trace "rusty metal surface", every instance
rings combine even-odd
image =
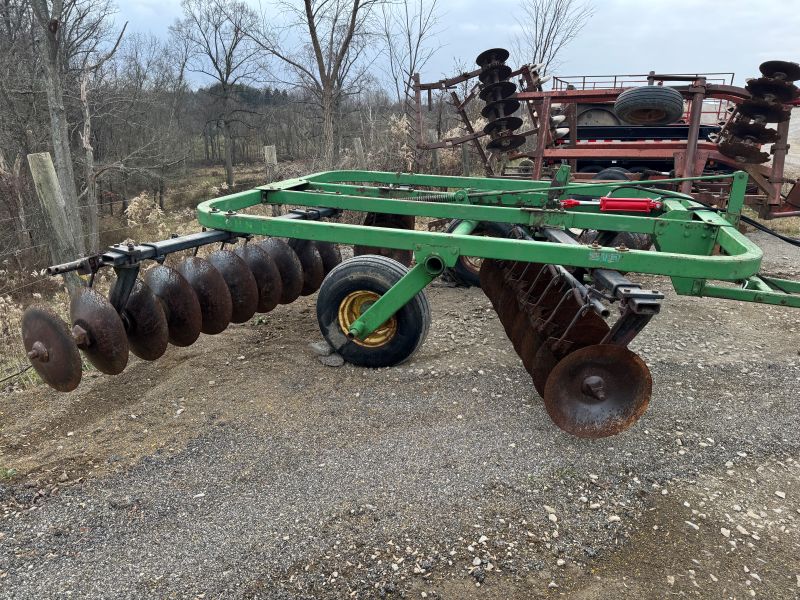
[[[256,312],[259,302],[259,290],[255,277],[245,261],[234,252],[229,250],[219,250],[210,254],[207,259],[220,273],[228,287],[232,302],[231,323],[243,323],[249,320]]]
[[[169,328],[165,312],[162,303],[146,284],[137,280],[122,312],[122,317],[128,339],[130,351],[140,358],[150,361],[156,360],[166,352],[169,339]]]
[[[128,341],[122,320],[111,304],[102,294],[91,288],[83,288],[72,298],[70,310],[73,338],[88,360],[100,371],[106,374],[113,375],[121,373],[128,363],[129,351]]]
[[[599,438],[618,434],[633,425],[647,409],[652,390],[652,380],[649,369],[640,357],[626,348],[612,345],[593,345],[575,351],[559,362],[551,372],[545,387],[544,399],[546,410],[555,424],[568,433],[584,438]]]
[[[299,298],[303,287],[303,270],[299,259],[294,251],[285,241],[275,238],[268,238],[258,243],[267,252],[279,270],[282,286],[279,304],[290,304]]]
[[[67,324],[50,310],[39,306],[32,306],[25,311],[21,324],[23,343],[30,363],[45,383],[60,392],[69,392],[77,388],[81,380],[82,368],[80,354]]]
[[[178,272],[188,281],[195,293],[200,305],[202,317],[201,332],[212,335],[220,333],[226,329],[231,320],[233,306],[230,292],[224,278],[216,268],[206,260],[198,257],[190,257],[178,264]]]
[[[270,312],[278,305],[281,298],[283,289],[280,271],[268,251],[258,244],[247,243],[236,248],[235,252],[247,265],[254,277],[258,293],[257,312],[262,313]]]
[[[176,346],[185,347],[194,343],[198,338],[201,332],[202,322],[202,314],[199,301],[193,289],[183,276],[174,269],[162,265],[158,265],[144,273],[144,282],[161,301],[167,321],[169,343]]]

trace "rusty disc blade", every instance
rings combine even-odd
[[[280,274],[281,282],[281,293],[280,304],[290,304],[299,298],[303,287],[304,279],[302,265],[297,255],[285,241],[277,238],[268,238],[260,242],[261,247],[266,250],[276,265]]]
[[[236,248],[235,253],[247,264],[255,279],[258,292],[258,299],[257,312],[264,313],[271,311],[277,306],[282,296],[282,283],[279,269],[269,253],[261,246],[257,244],[244,244]]]
[[[311,295],[319,289],[325,276],[324,264],[319,251],[313,241],[293,239],[288,242],[297,255],[301,263],[303,271],[303,284],[300,295],[305,296]]]
[[[581,316],[573,327],[566,333],[565,340],[572,344],[579,347],[600,344],[611,329],[603,318],[593,311],[589,311]]]
[[[342,262],[341,252],[337,244],[325,242],[315,242],[315,244],[323,261],[324,274],[326,275],[338,265]]]
[[[800,66],[798,63],[778,60],[771,60],[761,64],[759,68],[762,74],[766,77],[780,79],[786,81],[794,81],[800,79]]]
[[[25,311],[21,324],[23,343],[31,364],[45,383],[57,391],[69,392],[77,388],[81,380],[82,370],[80,354],[67,324],[59,317],[44,307],[32,306]]]
[[[179,263],[177,270],[186,280],[195,292],[200,305],[202,319],[201,332],[212,335],[220,333],[225,330],[231,321],[233,306],[231,295],[225,280],[220,272],[208,261],[199,257],[190,257]]]
[[[599,438],[617,434],[625,430],[638,420],[647,408],[652,393],[652,378],[648,367],[640,357],[625,347],[610,345],[591,345],[571,353],[557,364],[547,380],[544,396],[545,406],[553,422],[562,429],[578,437]]]
[[[144,273],[144,282],[161,301],[167,321],[168,331],[168,342],[176,346],[183,347],[191,345],[197,340],[201,332],[202,322],[202,314],[199,301],[192,287],[180,273],[173,269],[162,265],[158,265]]]
[[[70,312],[73,327],[72,334],[78,346],[97,369],[105,374],[114,375],[121,373],[128,363],[129,345],[122,319],[113,307],[103,295],[91,288],[83,288],[71,299]]]
[[[530,373],[535,389],[540,396],[544,397],[546,383],[549,376],[552,371],[561,359],[569,353],[569,350],[562,349],[558,352],[554,351],[554,344],[559,340],[551,337],[541,344],[533,359]]]
[[[500,320],[503,324],[507,333],[510,333],[511,327],[519,309],[519,305],[517,300],[517,296],[514,290],[509,287],[505,287],[502,291],[499,297],[497,309],[496,310]]]
[[[207,259],[220,273],[228,286],[232,302],[231,323],[243,323],[248,321],[255,313],[258,307],[259,299],[259,292],[256,279],[245,261],[232,251],[226,250],[219,250],[210,254]]]
[[[535,365],[535,361],[536,355],[539,349],[545,341],[544,335],[539,331],[529,319],[520,342],[520,352],[518,353],[527,372],[531,374]]]
[[[577,302],[572,293],[562,289],[556,302],[556,306],[542,314],[540,318],[543,322],[547,324],[545,328],[549,336],[560,336],[570,325],[581,307]],[[567,293],[569,294],[564,298]]]
[[[518,355],[521,353],[522,343],[526,330],[529,326],[528,315],[524,310],[519,310],[512,323],[510,339],[515,350]]]
[[[131,352],[142,359],[150,361],[156,360],[166,352],[169,339],[169,331],[167,319],[162,303],[145,283],[137,281],[122,312],[122,316],[126,331]]]

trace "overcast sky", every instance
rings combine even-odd
[[[758,74],[758,64],[769,59],[800,61],[800,0],[594,0],[595,13],[581,33],[564,52],[556,74],[567,75],[579,74],[644,73],[653,70],[663,73],[734,71],[738,83]],[[453,74],[456,59],[470,65],[480,51],[493,47],[510,47],[518,25],[516,21],[521,0],[440,0],[442,25],[438,41],[442,48],[422,73],[423,80],[431,81]],[[130,30],[165,35],[169,26],[181,14],[180,0],[128,0],[119,2],[119,22],[128,21]]]

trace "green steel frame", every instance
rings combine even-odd
[[[350,335],[364,339],[461,256],[553,264],[591,269],[600,268],[668,276],[678,294],[731,299],[800,308],[800,282],[758,276],[763,252],[737,230],[747,182],[747,173],[691,178],[691,180],[732,179],[731,193],[725,212],[718,212],[694,201],[690,196],[649,186],[647,182],[569,183],[569,167],[563,166],[552,181],[528,181],[361,171],[330,171],[280,182],[200,203],[197,220],[205,227],[245,234],[284,237],[414,251],[416,265],[354,324]],[[259,205],[287,205],[464,220],[453,233],[402,230],[332,222],[281,219],[246,212]],[[520,240],[469,235],[482,220],[521,225],[533,231],[543,228],[593,230],[642,233],[653,237],[653,249],[645,251],[592,245],[560,244],[545,240]],[[570,198],[596,198],[601,197],[650,198],[661,202],[662,208],[647,215],[601,212],[597,203],[585,203],[565,210],[558,201]],[[684,181],[688,179],[660,180],[658,184]]]

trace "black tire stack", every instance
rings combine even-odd
[[[760,149],[765,144],[772,143],[778,140],[777,130],[767,128],[767,123],[780,123],[789,120],[791,108],[786,106],[800,95],[800,90],[793,82],[800,79],[800,67],[797,63],[782,61],[768,61],[760,65],[762,77],[751,79],[747,82],[746,88],[752,96],[740,104],[736,115],[724,130],[723,134],[716,140],[721,153],[745,164],[759,164],[769,160],[769,154]]]
[[[491,141],[487,145],[487,149],[494,152],[508,152],[522,146],[525,141],[525,137],[514,132],[523,125],[522,119],[513,115],[520,109],[520,102],[513,98],[517,90],[516,84],[510,81],[512,70],[505,62],[509,57],[509,52],[501,47],[482,52],[475,61],[481,68],[479,79],[481,83],[480,99],[487,103],[480,114],[489,121],[483,131],[491,137]]]

